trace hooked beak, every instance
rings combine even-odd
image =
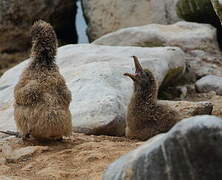
[[[124,76],[128,76],[134,81],[136,81],[138,77],[143,71],[142,67],[139,62],[138,58],[136,56],[132,56],[134,60],[135,68],[135,74],[125,73],[124,72]]]

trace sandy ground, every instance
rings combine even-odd
[[[68,139],[66,139],[62,142],[44,142],[27,141],[25,142],[20,139],[15,138],[11,138],[7,141],[14,149],[18,149],[23,147],[32,146],[44,146],[49,148],[42,152],[36,152],[35,154],[26,156],[19,159],[14,162],[6,161],[1,163],[2,157],[4,157],[4,153],[0,151],[0,162],[2,165],[0,167],[0,179],[4,179],[6,177],[12,177],[16,179],[41,180],[67,179],[84,180],[100,180],[103,172],[109,164],[122,155],[137,147],[143,143],[135,140],[130,140],[126,138],[121,137],[98,136],[79,134],[75,133]]]
[[[134,149],[144,143],[135,140],[131,140],[121,137],[99,136],[87,135],[74,133],[71,137],[66,139],[62,142],[47,142],[27,141],[23,141],[20,139],[12,137],[3,141],[0,140],[0,180],[26,180],[66,180],[100,180],[103,173],[107,166],[124,154]],[[20,149],[24,147],[35,146],[46,147],[46,150],[27,155],[15,161],[5,160],[5,155],[2,148],[5,143],[7,143],[14,149]],[[214,104],[213,114],[222,117],[222,96],[216,96],[213,92],[204,94],[192,93],[182,100],[197,101],[204,101],[208,100]],[[12,59],[7,62],[2,63],[0,67],[0,76],[3,71],[17,63]],[[0,59],[4,59],[7,60],[7,56],[1,56]],[[22,58],[27,55],[22,56]]]
[[[5,141],[0,142],[0,148],[7,142],[14,149],[19,149],[25,147],[31,147],[36,146],[45,147],[48,149],[38,152],[38,151],[33,154],[27,155],[15,161],[3,160],[5,156],[3,150],[0,151],[0,179],[5,179],[9,177],[16,180],[22,180],[26,179],[31,180],[72,180],[70,179],[79,180],[100,180],[103,173],[107,166],[122,155],[134,149],[144,143],[142,142],[128,139],[124,137],[98,136],[74,133],[71,137],[66,139],[61,142],[48,142],[26,141],[12,137]],[[212,96],[212,94],[207,94],[201,95],[200,94],[192,98],[196,100],[205,100],[209,98],[214,105],[213,114],[222,117],[222,96]]]

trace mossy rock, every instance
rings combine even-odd
[[[219,18],[222,24],[222,6],[219,2],[218,0],[211,0],[211,2],[213,6],[215,11]]]
[[[218,40],[221,47],[222,47],[222,30],[220,21],[215,11],[214,10],[212,3],[211,5],[211,0],[179,0],[176,7],[177,15],[181,18],[187,21],[202,23],[207,23],[212,25],[217,28],[218,32]]]
[[[210,20],[209,17],[211,17],[214,19],[216,14],[215,13],[212,5],[210,0],[179,0],[177,4],[177,9],[176,9],[178,16],[188,21],[203,22],[207,22]]]
[[[172,81],[174,82],[181,78],[183,75],[185,71],[184,67],[178,67],[173,69],[172,69],[168,72],[163,81],[161,85],[161,87],[163,87],[167,85],[172,83]]]
[[[159,89],[158,98],[161,99],[171,99],[171,92],[170,94],[167,90],[169,86],[175,86],[178,80],[183,76],[185,72],[185,68],[183,67],[179,67],[172,69],[168,72],[163,81]],[[178,92],[175,91],[174,94],[175,98],[176,97],[179,95]]]

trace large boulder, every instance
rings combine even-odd
[[[69,0],[64,1],[60,0],[56,0],[52,1],[44,0],[31,0],[33,1],[25,0],[0,0],[0,53],[8,53],[12,52],[25,51],[30,48],[30,44],[31,42],[29,34],[29,30],[35,20],[42,19],[52,24],[54,27],[59,39],[65,43],[73,43],[77,42],[77,37],[75,29],[75,17],[77,8],[74,0]]]
[[[220,0],[211,0],[211,2],[216,13],[219,18],[221,23],[222,23],[222,1]]]
[[[124,28],[109,34],[105,35],[98,39],[93,42],[93,44],[103,45],[120,46],[129,46],[150,47],[173,46],[181,47],[185,52],[193,50],[202,50],[213,53],[218,53],[219,49],[216,37],[216,29],[210,25],[206,24],[194,23],[182,21],[171,25],[151,24],[143,26]]]
[[[88,26],[88,30],[87,31],[90,42],[100,37],[105,34],[115,31],[121,28],[133,26],[143,25],[151,23],[166,24],[173,23],[179,20],[179,19],[176,13],[176,4],[178,0],[136,0],[123,0],[119,1],[113,0],[82,0],[83,10]]]
[[[134,68],[132,57],[132,55],[138,56],[142,63],[143,67],[150,69],[154,74],[158,82],[159,87],[164,81],[175,80],[175,76],[179,76],[183,74],[185,67],[184,58],[184,54],[182,50],[178,48],[168,47],[152,48],[130,47],[123,47],[103,46],[89,44],[81,45],[67,45],[58,49],[57,63],[66,80],[68,86],[72,92],[73,100],[70,107],[72,113],[74,130],[80,132],[92,134],[124,135],[125,127],[125,117],[126,111],[133,89],[133,82],[122,74],[126,72],[132,72]],[[0,130],[15,130],[15,124],[13,114],[13,90],[23,69],[27,66],[28,61],[24,61],[24,62],[9,70],[0,78]]]
[[[190,66],[190,71],[194,72],[198,78],[208,74],[212,74],[222,76],[222,64],[221,53],[218,44],[217,40],[216,29],[212,26],[208,24],[193,23],[189,22],[182,21],[171,25],[167,25],[153,24],[142,26],[125,28],[109,34],[105,35],[98,39],[93,42],[93,44],[105,45],[120,46],[135,46],[148,47],[171,46],[176,46],[182,48],[186,53],[186,58],[187,62]]]
[[[158,135],[146,142],[146,143],[135,150],[121,157],[108,167],[103,176],[103,180],[164,180],[168,179],[175,180],[184,180],[199,179],[203,180],[216,179],[222,179],[222,173],[221,169],[222,163],[222,155],[221,151],[222,143],[222,119],[214,116],[206,116],[198,116],[186,119],[180,122],[176,125],[165,135]]]
[[[217,28],[218,32],[218,42],[219,40],[221,47],[222,45],[222,39],[221,41],[222,33],[222,29],[220,21],[215,12],[210,0],[178,0],[176,7],[176,10],[179,17],[187,21],[197,22],[202,23],[207,23],[212,25]],[[212,0],[213,3],[214,0]]]

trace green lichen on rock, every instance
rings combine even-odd
[[[179,17],[187,21],[210,24],[217,28],[217,34],[220,47],[222,47],[222,30],[221,23],[215,11],[214,10],[212,3],[211,5],[211,0],[182,0],[178,0],[176,8],[177,14]]]
[[[221,23],[222,23],[222,4],[220,4],[218,0],[211,0],[211,2],[213,6],[215,11],[219,18]]]
[[[177,4],[176,10],[179,17],[183,18],[184,20],[198,22],[207,22],[214,21],[215,19],[216,14],[215,13],[212,5],[210,0],[179,0]]]
[[[169,93],[168,88],[168,87],[173,86],[175,86],[180,78],[184,75],[185,69],[184,67],[176,67],[178,68],[174,68],[170,70],[169,70],[164,79],[162,83],[159,88],[158,97],[160,99],[164,100],[168,99],[172,99],[172,93]],[[179,96],[178,92],[175,90],[173,94],[175,98],[176,97]]]
[[[185,70],[185,68],[183,67],[176,67],[178,68],[174,68],[170,70],[169,70],[164,79],[160,87],[161,89],[165,87],[163,86],[165,86],[171,83],[172,81],[175,82],[184,74]]]

